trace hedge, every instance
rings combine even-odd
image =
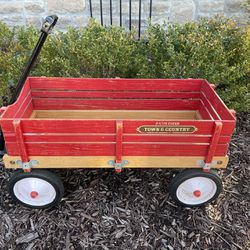
[[[102,27],[92,19],[86,28],[81,29],[69,28],[66,33],[58,32],[50,36],[31,75],[39,76],[82,77],[113,77],[136,78],[205,78],[216,84],[218,92],[229,106],[239,111],[248,111],[250,107],[250,86],[249,82],[250,74],[250,28],[242,30],[232,20],[221,18],[216,18],[208,20],[203,19],[198,23],[193,22],[181,25],[174,24],[166,25],[150,25],[141,39],[137,41],[135,32],[130,33],[119,27]],[[38,37],[38,31],[32,27],[10,28],[0,22],[0,94],[2,98],[2,102],[6,103],[24,65],[32,51]]]

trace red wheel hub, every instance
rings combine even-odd
[[[30,194],[31,198],[36,198],[38,196],[38,192],[34,191],[33,190]]]
[[[197,196],[197,198],[201,196],[201,191],[199,190],[195,190],[193,193],[196,198]]]

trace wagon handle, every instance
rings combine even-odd
[[[41,34],[39,39],[26,66],[19,79],[16,87],[9,103],[9,104],[13,104],[17,99],[29,74],[38,56],[47,37],[51,32],[54,26],[56,25],[58,18],[56,15],[52,15],[46,17],[43,22],[41,30]],[[0,130],[0,156],[4,154],[5,141],[3,135],[2,130]]]
[[[58,18],[56,15],[50,15],[52,16],[47,16],[44,21],[41,29],[41,32],[48,34],[50,34],[55,25],[56,25]]]
[[[23,72],[20,77],[15,90],[12,96],[9,104],[10,104],[14,103],[17,99],[28,76],[38,56],[47,37],[51,32],[54,26],[56,25],[58,18],[56,15],[50,15],[52,16],[47,16],[44,20],[42,25],[40,38],[39,39],[36,45],[28,62]]]

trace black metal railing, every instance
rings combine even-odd
[[[97,10],[93,10],[93,1],[95,0],[89,0],[90,16],[92,18],[97,18],[98,20],[98,14],[101,14],[100,15],[100,21],[101,25],[104,25],[104,19],[103,2],[105,1],[109,1],[109,14],[110,18],[109,25],[113,25],[114,9],[113,11],[113,0],[99,0],[99,13],[98,12]],[[138,0],[138,35],[139,39],[141,35],[142,21],[142,0]],[[132,28],[132,0],[129,0],[128,3],[129,6],[128,11],[128,27],[131,32]],[[123,17],[124,19],[122,6],[122,0],[119,0],[119,11],[118,16],[119,14],[119,24],[122,28],[123,24]],[[152,12],[153,0],[147,0],[149,4],[149,12],[148,17],[151,21],[152,17]],[[95,12],[95,17],[93,13],[93,12]],[[114,0],[114,1],[118,1],[118,0]]]

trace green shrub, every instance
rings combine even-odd
[[[10,56],[11,50],[13,46],[13,40],[14,32],[9,29],[5,24],[1,23],[0,24],[0,94],[5,93],[7,85],[6,83],[9,81],[9,76],[11,73],[9,70],[11,66],[11,62],[10,61],[11,57]]]
[[[96,77],[132,77],[136,74],[137,70],[134,63],[134,58],[133,56],[136,52],[138,43],[133,37],[133,33],[131,34],[127,33],[123,28],[115,27],[103,27],[92,20],[86,28],[78,30],[71,28],[68,29],[67,33],[60,33],[54,36],[49,40],[44,49],[43,54],[36,72],[43,75],[62,76],[68,76],[79,77],[83,76]]]
[[[243,42],[241,46],[243,52],[242,59],[241,63],[242,75],[235,84],[233,83],[225,88],[219,89],[219,93],[224,101],[231,107],[239,111],[249,111],[250,109],[250,26],[246,28],[246,32],[243,36]]]
[[[212,83],[216,84],[217,90],[223,97],[226,103],[238,110],[249,110],[249,87],[248,83],[249,79],[247,71],[250,68],[245,65],[250,56],[248,54],[250,47],[249,43],[243,46],[245,37],[244,32],[231,20],[220,18],[215,18],[208,20],[203,19],[198,23],[189,23],[182,25],[177,25],[159,26],[161,25],[150,26],[145,36],[148,41],[144,46],[145,55],[147,58],[143,67],[140,68],[138,74],[140,77],[161,78],[206,78]]]
[[[246,0],[245,5],[245,7],[248,13],[250,14],[250,0]],[[250,19],[250,16],[249,17]]]
[[[30,27],[26,29],[22,27],[23,28],[14,28],[11,30],[4,24],[0,22],[0,91],[4,101],[8,101],[8,96],[10,96],[10,89],[14,87],[17,81],[19,76],[25,65],[35,45],[37,38],[38,33],[34,28]]]
[[[59,32],[51,35],[45,45],[36,65],[32,71],[32,75],[43,76],[76,77],[113,77],[136,78],[205,78],[217,85],[219,93],[230,107],[245,111],[249,109],[249,54],[250,46],[249,31],[245,32],[239,29],[233,21],[219,18],[208,20],[202,20],[198,23],[189,23],[181,25],[150,26],[140,41],[135,39],[135,32],[129,33],[122,28],[116,27],[103,27],[92,20],[86,28],[80,29],[69,28],[66,33]],[[16,83],[19,75],[30,55],[38,37],[38,31],[31,27],[10,29],[0,22],[0,92],[4,97],[9,96],[9,88]]]
[[[183,25],[155,26],[150,27],[148,31],[148,44],[146,49],[148,56],[148,68],[140,73],[142,75],[146,74],[153,77],[174,78],[206,78],[210,81],[219,85],[234,81],[242,76],[241,65],[241,60],[243,51],[242,46],[243,41],[239,30],[233,22],[224,20],[211,19],[213,20],[202,20],[199,24],[193,23],[188,23]]]

